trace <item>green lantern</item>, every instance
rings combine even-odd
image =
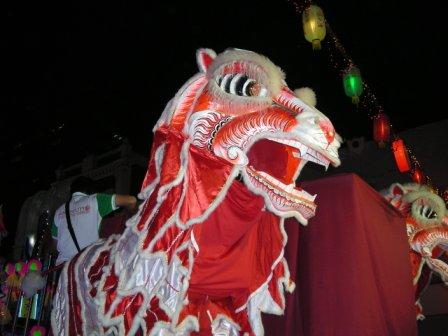
[[[351,97],[354,104],[358,104],[359,100],[359,96],[363,93],[363,83],[362,78],[360,72],[358,68],[352,65],[349,70],[344,73],[343,79],[344,89],[347,96]]]
[[[324,38],[326,34],[326,27],[325,18],[323,12],[321,8],[315,5],[312,5],[303,11],[302,18],[303,28],[305,37],[307,41],[312,43],[313,50],[321,49],[321,45],[320,43]]]

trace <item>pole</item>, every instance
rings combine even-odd
[[[24,327],[23,336],[26,336],[29,322],[32,309],[33,303],[34,300],[36,295],[34,295],[30,298],[29,299],[29,304],[27,308],[26,317],[25,325]]]
[[[20,302],[23,296],[23,292],[21,290],[19,298],[17,301],[16,309],[14,318],[13,322],[12,331],[12,335],[16,334],[15,333],[16,325],[19,313],[20,307]]]

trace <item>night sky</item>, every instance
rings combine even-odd
[[[55,168],[78,162],[88,153],[100,153],[119,146],[119,137],[127,137],[137,152],[147,155],[151,141],[151,129],[167,102],[187,79],[196,73],[195,50],[200,47],[212,48],[218,53],[229,47],[248,49],[266,55],[286,72],[288,85],[292,88],[311,86],[317,93],[317,107],[332,120],[338,132],[345,138],[361,136],[371,139],[371,123],[365,110],[355,107],[344,93],[341,79],[330,60],[327,41],[320,52],[313,52],[310,44],[304,39],[300,17],[291,3],[285,0],[234,1],[147,1],[140,3],[111,1],[107,5],[64,1],[52,3],[42,2],[9,2],[2,13],[1,46],[2,62],[0,79],[2,83],[0,135],[0,203],[4,203],[5,220],[8,226],[15,226],[22,201],[39,190],[47,189],[55,179]],[[317,2],[323,9],[328,21],[390,118],[397,132],[446,118],[445,110],[442,106],[444,84],[435,83],[443,79],[441,74],[446,57],[444,42],[445,23],[444,12],[436,7],[424,7],[421,2],[367,1],[340,1]]]

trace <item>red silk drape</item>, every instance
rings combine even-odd
[[[264,316],[266,335],[323,336],[353,336],[357,335],[370,336],[410,336],[417,335],[412,282],[404,218],[375,191],[359,177],[353,174],[341,174],[302,184],[303,188],[309,192],[318,194],[316,201],[318,205],[317,215],[312,219],[307,227],[301,227],[293,220],[287,220],[286,228],[289,238],[286,253],[292,276],[296,275],[297,286],[293,295],[288,295],[285,316]]]

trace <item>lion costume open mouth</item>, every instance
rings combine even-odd
[[[298,213],[302,216],[301,221],[303,222],[314,216],[316,209],[315,199],[317,195],[312,195],[295,184],[302,170],[308,161],[314,162],[328,168],[331,161],[318,152],[295,140],[268,138],[256,142],[250,149],[248,153],[249,162],[245,170],[251,187],[260,190],[266,197],[269,201],[272,207],[279,211],[284,212],[293,211]]]
[[[227,106],[220,106],[220,113],[203,110],[195,112],[190,119],[190,133],[194,134],[193,143],[199,147],[207,147],[214,154],[241,168],[242,175],[248,188],[256,194],[264,196],[269,210],[282,217],[296,217],[304,226],[315,213],[316,206],[314,202],[315,197],[294,185],[306,163],[310,161],[321,165],[327,168],[331,164],[337,167],[340,163],[337,150],[340,146],[340,140],[328,118],[313,106],[304,102],[284,85],[271,102],[259,111],[233,115],[226,111]],[[208,91],[203,97],[211,99]]]

